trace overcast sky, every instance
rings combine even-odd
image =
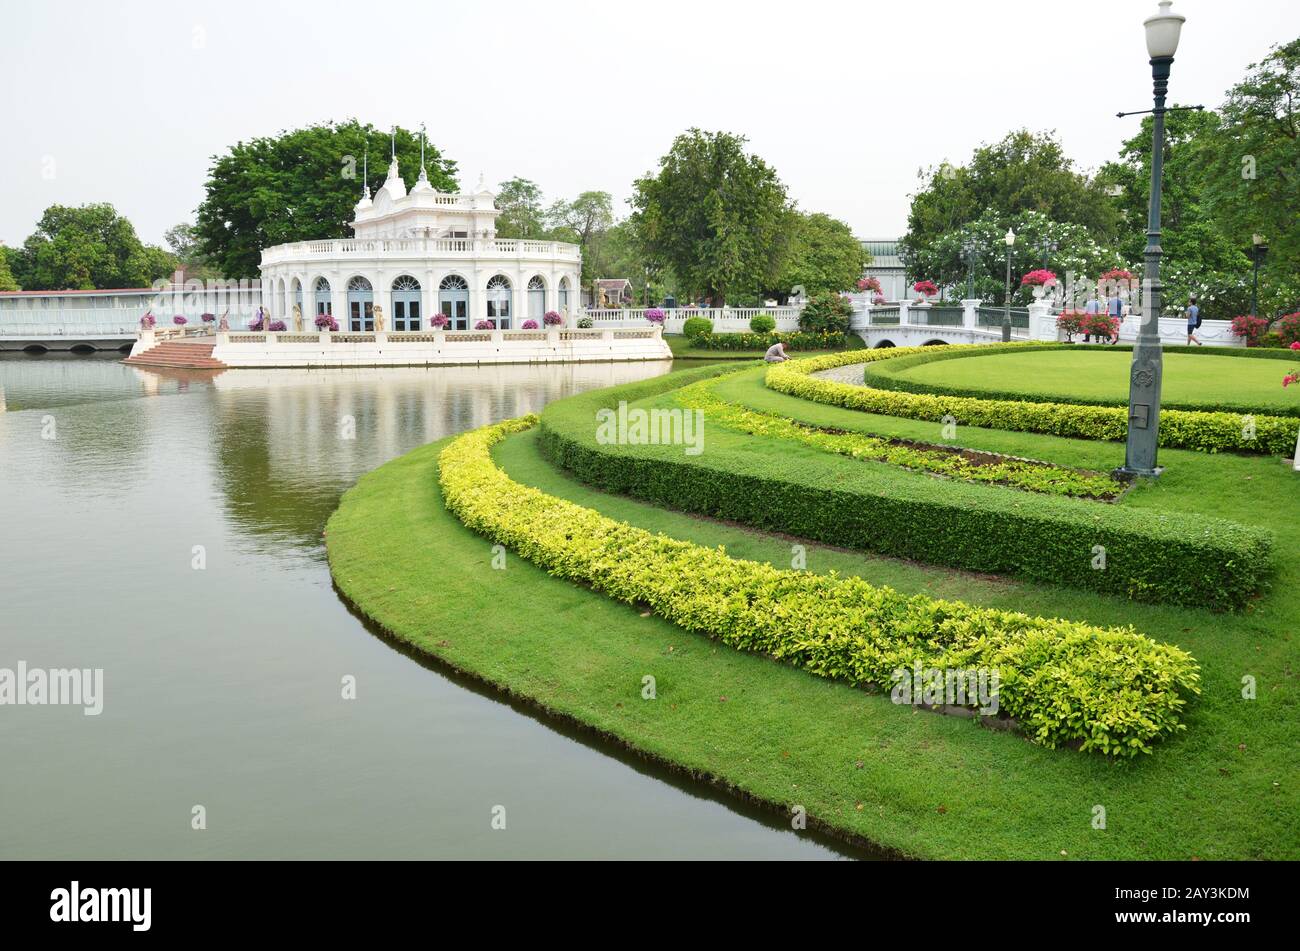
[[[1110,158],[1140,120],[1114,118],[1115,111],[1151,106],[1142,20],[1157,9],[1155,0],[916,0],[881,2],[660,0],[653,2],[374,0],[370,2],[23,2],[5,0],[1,45],[0,241],[19,245],[47,205],[109,201],[130,218],[145,241],[158,242],[167,226],[194,217],[211,157],[237,141],[319,121],[355,117],[381,127],[427,123],[432,141],[459,163],[462,186],[521,175],[540,184],[548,200],[594,188],[612,192],[621,214],[633,179],[654,167],[677,133],[691,126],[741,133],[778,172],[802,209],[838,215],[862,237],[900,236],[919,167],[966,160],[973,148],[1020,126],[1058,131],[1070,156],[1089,169]],[[1174,7],[1189,18],[1172,76],[1173,100],[1212,106],[1271,45],[1300,36],[1298,0],[1178,0]]]

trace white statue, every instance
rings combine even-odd
[[[296,333],[303,333],[303,316],[300,307],[296,302],[293,307],[293,325]]]
[[[218,331],[224,333],[229,332],[228,313],[228,308],[220,317],[218,325]]]
[[[373,307],[373,323],[375,332],[384,332],[384,318],[382,306],[376,303]]]

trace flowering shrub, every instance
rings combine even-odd
[[[263,320],[261,317],[257,317],[249,322],[248,326],[248,330],[254,332],[261,332],[263,329]]]
[[[1260,317],[1248,315],[1241,315],[1234,318],[1231,323],[1231,329],[1234,334],[1246,340],[1248,346],[1257,346],[1267,330],[1269,321]]]
[[[656,308],[651,308],[644,311],[644,316],[649,322],[661,325],[664,323],[666,315],[662,309]]]
[[[1101,282],[1120,282],[1133,280],[1134,276],[1130,271],[1117,268],[1106,271],[1097,278]]]
[[[1038,269],[1027,273],[1022,277],[1021,286],[1040,287],[1048,287],[1057,284],[1057,277],[1052,271],[1045,269]]]
[[[203,313],[200,318],[203,323],[211,323],[215,321],[215,315],[211,313]]]
[[[858,291],[872,291],[878,294],[883,290],[879,281],[875,276],[859,279],[856,284]]]
[[[580,329],[591,329],[593,326],[593,319],[587,315],[582,317],[577,320],[577,327]]]
[[[799,328],[806,333],[828,333],[842,335],[848,332],[850,318],[853,312],[851,302],[836,294],[818,294],[811,297],[799,313]]]
[[[1063,310],[1057,317],[1056,322],[1058,329],[1066,334],[1067,342],[1072,342],[1074,334],[1082,332],[1083,317],[1088,316],[1084,312],[1073,310]]]
[[[873,305],[881,305],[886,303],[886,297],[881,293],[876,293],[872,300]]]
[[[337,330],[337,326],[333,319],[332,315],[328,313],[321,313],[316,316],[314,320],[315,325],[320,331]]]
[[[172,321],[175,326],[185,326],[188,322],[186,317],[178,314],[173,316]]]
[[[270,332],[284,332],[286,329],[286,323],[282,320],[275,320],[270,323],[268,328]]]
[[[561,314],[555,311],[546,311],[543,317],[543,324],[547,327],[563,325],[563,318]]]
[[[480,331],[485,330],[496,330],[496,324],[494,320],[486,319],[478,321],[475,325],[475,329]]]
[[[429,325],[436,330],[445,330],[450,324],[450,319],[444,314],[440,313],[436,313],[429,319]]]
[[[1277,326],[1277,333],[1282,343],[1289,345],[1296,350],[1295,343],[1300,343],[1300,312],[1284,315],[1279,320]]]
[[[539,328],[539,326],[536,320],[530,318],[524,321],[521,325],[521,329],[526,330],[535,330]]]
[[[932,280],[922,279],[914,283],[913,288],[917,293],[926,296],[932,296],[939,293],[939,289]]]
[[[1283,378],[1283,387],[1285,388],[1294,383],[1300,383],[1300,371],[1293,370]],[[1300,341],[1295,341],[1290,344],[1289,350],[1300,351]]]
[[[1121,322],[1120,318],[1111,316],[1103,313],[1091,314],[1084,314],[1080,317],[1080,332],[1100,338],[1112,339],[1117,335]]]

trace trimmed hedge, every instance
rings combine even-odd
[[[736,448],[718,447],[721,436],[711,436],[702,455],[686,456],[680,446],[600,445],[595,438],[596,411],[663,393],[690,382],[730,370],[710,367],[563,399],[548,406],[541,417],[540,451],[587,484],[678,510],[734,520],[758,528],[947,567],[1000,574],[1146,600],[1223,608],[1241,607],[1257,591],[1271,567],[1272,537],[1268,532],[1219,519],[1093,503],[929,477],[884,466],[861,466],[836,456],[751,436]],[[1095,545],[1106,548],[1106,570],[1092,570]]]
[[[931,352],[866,364],[865,382],[874,388],[921,394],[1015,401],[1031,399],[1022,392],[983,388],[943,385],[909,379],[898,374],[917,366],[937,361],[978,357],[983,354],[965,348],[952,352],[935,353],[935,348],[925,348]],[[1300,402],[1290,411],[1271,406],[1253,406],[1249,404],[1162,400],[1162,413],[1175,409],[1202,412],[1273,416],[1300,417]],[[1082,397],[1070,397],[1074,405],[1116,406],[1127,407],[1127,399],[1120,400]],[[1250,358],[1259,356],[1259,352],[1243,349],[1216,351],[1214,355]],[[1068,345],[1055,344],[1033,345],[1017,345],[1021,351],[1058,350]],[[1202,347],[1164,347],[1165,352],[1189,352],[1206,355]],[[1287,360],[1290,355],[1283,351],[1263,354],[1264,358]],[[1132,346],[1113,345],[1108,350],[1132,352]]]
[[[808,333],[800,331],[789,333],[775,332],[762,334],[754,333],[717,333],[691,339],[691,346],[698,349],[734,351],[739,350],[765,350],[777,342],[784,342],[789,350],[796,351],[839,349],[847,347],[863,347],[864,343],[859,336],[836,333]]]
[[[693,341],[710,336],[713,332],[713,326],[711,321],[703,317],[696,316],[688,318],[683,323],[682,332],[684,336]]]
[[[1012,716],[1034,741],[1049,747],[1067,744],[1117,757],[1151,752],[1151,743],[1186,729],[1179,717],[1188,700],[1199,692],[1199,666],[1188,653],[1125,629],[1110,629],[898,593],[853,577],[822,576],[729,557],[722,551],[651,533],[510,480],[491,460],[490,448],[508,435],[533,426],[537,417],[525,417],[476,430],[456,438],[439,455],[439,478],[446,506],[468,527],[512,549],[558,578],[585,583],[622,602],[645,605],[684,629],[710,636],[738,649],[759,652],[824,677],[889,689],[898,670],[909,672],[916,666],[954,671],[997,671],[999,712]]]
[[[766,374],[766,385],[774,390],[818,402],[889,416],[938,421],[949,415],[965,425],[1107,441],[1124,441],[1127,435],[1127,408],[1065,403],[996,400],[908,393],[826,380],[811,376],[816,372],[845,365],[916,356],[939,348],[911,347],[833,354],[773,365]],[[1254,416],[1255,438],[1248,439],[1241,414],[1162,409],[1160,419],[1159,446],[1210,452],[1234,451],[1289,455],[1297,439],[1297,421],[1284,416]],[[999,345],[949,345],[944,350],[1040,349],[1042,345],[1012,343]]]

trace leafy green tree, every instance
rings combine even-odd
[[[1218,228],[1235,249],[1250,250],[1255,233],[1265,238],[1269,250],[1260,278],[1261,313],[1275,316],[1300,307],[1300,156],[1300,38],[1274,48],[1262,62],[1251,66],[1247,77],[1229,90],[1213,135],[1203,136],[1197,156],[1203,170],[1202,199]]]
[[[634,183],[632,223],[652,268],[669,267],[684,287],[707,298],[715,307],[724,304],[727,297],[760,287],[772,270],[772,257],[779,244],[780,230],[787,220],[786,190],[773,169],[758,157],[746,153],[744,137],[693,128],[676,138],[668,154],[661,159],[657,174],[645,176]]]
[[[552,239],[572,242],[579,245],[583,258],[582,280],[585,286],[600,276],[591,269],[589,264],[595,245],[605,237],[614,224],[613,203],[611,194],[601,191],[586,191],[581,193],[572,201],[559,200],[551,205],[546,214]]]
[[[915,269],[932,245],[963,226],[990,214],[1009,222],[1028,212],[1036,212],[1051,221],[1082,226],[1100,244],[1110,244],[1119,226],[1116,204],[1107,196],[1103,183],[1075,169],[1053,134],[1018,130],[1007,135],[999,142],[977,148],[966,166],[955,167],[947,163],[920,173],[925,186],[912,197],[907,233],[902,242],[902,255],[912,276],[938,278]]]
[[[200,251],[214,268],[230,279],[257,276],[262,248],[293,241],[342,237],[353,217],[353,209],[361,194],[365,153],[370,154],[368,184],[373,192],[384,182],[390,157],[390,133],[352,120],[342,123],[325,123],[238,143],[213,160],[206,184],[206,196],[198,209],[195,229]],[[419,174],[420,144],[419,135],[398,127],[395,133],[396,151],[406,188],[413,187]],[[435,146],[425,146],[428,180],[438,191],[457,191],[455,163],[444,157]]]
[[[495,200],[496,207],[501,211],[496,223],[497,235],[502,238],[541,239],[548,237],[542,202],[542,191],[536,183],[520,177],[515,177],[500,184]]]
[[[13,275],[9,261],[12,250],[0,244],[0,291],[13,291],[21,289]]]
[[[208,280],[222,276],[211,267],[202,251],[194,225],[183,221],[164,231],[164,241],[181,266],[185,268],[187,278],[193,280]]]
[[[111,204],[103,203],[74,207],[54,205],[47,208],[36,227],[15,257],[14,277],[25,289],[44,290],[120,288],[149,286],[154,280],[170,277],[176,265],[176,258],[159,248],[145,246],[139,239],[130,221],[118,214]]]
[[[808,295],[851,290],[871,259],[848,225],[841,221],[823,213],[806,214],[790,208],[780,241],[783,250],[777,256],[774,277],[763,284],[764,296],[776,298],[781,305],[786,303],[794,286],[802,286]]]

